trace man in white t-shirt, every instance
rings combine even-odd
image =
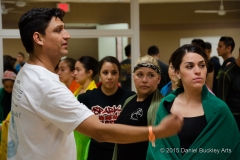
[[[29,59],[18,74],[14,84],[12,102],[11,117],[8,138],[8,160],[76,160],[76,148],[73,133],[74,129],[101,142],[130,143],[149,140],[148,136],[151,135],[150,140],[155,140],[153,134],[157,138],[162,138],[176,134],[180,129],[183,122],[183,117],[176,115],[171,115],[164,119],[158,126],[152,127],[134,127],[117,124],[102,124],[84,104],[79,103],[72,93],[60,82],[58,77],[54,72],[55,67],[58,63],[60,58],[68,54],[68,40],[70,37],[69,33],[64,29],[64,24],[62,20],[65,11],[55,8],[35,8],[25,13],[20,19],[19,24],[20,33],[22,42],[26,50],[29,54]]]

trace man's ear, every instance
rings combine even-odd
[[[231,54],[231,51],[232,47],[230,45],[229,47],[228,45],[227,49]]]
[[[38,32],[34,32],[33,36],[33,40],[38,44],[41,45],[43,45],[42,37],[40,33]]]

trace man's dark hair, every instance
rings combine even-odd
[[[26,50],[29,54],[33,53],[33,36],[34,32],[38,32],[43,35],[45,35],[45,31],[48,26],[48,25],[51,20],[53,16],[62,20],[65,14],[66,13],[62,10],[57,8],[34,8],[29,11],[23,14],[20,19],[18,24],[20,32],[21,39],[24,46]]]
[[[154,46],[150,46],[148,49],[148,55],[153,56],[154,56],[160,53],[160,52],[157,46],[153,45]]]
[[[232,37],[222,36],[219,41],[222,41],[226,47],[231,46],[231,54],[232,52],[233,51],[235,47],[235,43]]]
[[[203,51],[205,51],[205,42],[201,39],[193,39],[192,42],[192,44],[195,44],[202,48]]]
[[[205,42],[205,49],[211,50],[212,48],[212,47],[211,43],[207,42]]]
[[[130,55],[131,57],[131,44],[129,44],[124,48],[125,52],[125,56],[129,57]]]

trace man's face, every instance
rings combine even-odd
[[[53,59],[59,59],[62,57],[67,55],[68,53],[68,40],[70,37],[69,33],[64,29],[64,24],[59,18],[53,17],[49,23],[49,24],[45,31],[45,35],[41,35],[41,38],[43,46],[43,52],[45,53]]]
[[[219,56],[223,56],[227,54],[229,52],[229,48],[228,50],[229,47],[226,47],[223,41],[219,41],[218,45],[217,50]]]

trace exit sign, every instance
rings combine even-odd
[[[65,11],[65,12],[69,12],[70,10],[70,5],[67,3],[57,3],[57,8],[59,8]]]

